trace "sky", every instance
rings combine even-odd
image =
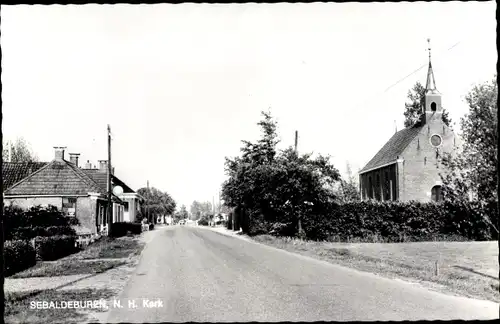
[[[454,123],[458,121],[468,110],[464,97],[473,86],[493,79],[497,64],[495,1],[490,2],[249,4],[65,5],[31,5],[1,6],[2,94],[2,130],[5,141],[23,137],[42,161],[53,160],[55,146],[66,146],[69,153],[80,153],[80,164],[107,159],[107,123],[112,129],[112,161],[116,175],[134,189],[150,185],[168,193],[181,205],[190,206],[193,200],[215,201],[225,177],[224,158],[240,155],[241,140],[256,141],[261,131],[256,124],[261,118],[260,112],[269,109],[278,122],[281,149],[293,145],[295,129],[299,132],[298,148],[300,152],[329,155],[334,165],[345,175],[347,162],[356,174],[403,124],[403,112],[408,90],[418,81],[425,85],[428,61],[427,38],[431,39],[432,61],[437,88],[443,95],[442,102]]]

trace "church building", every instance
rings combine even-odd
[[[395,133],[389,140],[367,164],[359,173],[360,189],[362,200],[374,199],[379,200],[418,201],[422,202],[442,200],[440,172],[446,171],[440,161],[443,153],[454,153],[459,147],[459,139],[449,127],[442,120],[442,107],[441,102],[442,96],[436,87],[429,48],[429,60],[425,96],[425,103],[422,109],[422,114],[419,122],[412,126]]]

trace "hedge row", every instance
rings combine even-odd
[[[51,226],[47,227],[38,226],[34,227],[22,227],[11,229],[11,231],[6,233],[6,240],[29,240],[35,237],[39,236],[44,237],[53,236],[68,235],[72,236],[76,234],[75,230],[69,226]]]
[[[129,231],[133,234],[141,234],[142,230],[142,225],[143,224],[139,223],[121,222],[111,223],[111,233],[113,237],[121,237],[127,235]]]
[[[54,206],[44,207],[36,206],[26,210],[24,210],[15,205],[13,206],[4,206],[4,229],[7,233],[10,229],[22,227],[38,227],[36,226],[44,227],[57,226],[78,225],[78,218],[65,216]]]
[[[17,240],[13,240],[9,241],[4,241],[4,252],[5,276],[9,276],[18,272],[22,271],[35,265],[36,263],[36,254],[35,250],[29,241]]]
[[[78,250],[75,243],[77,238],[76,236],[60,235],[62,236],[40,237],[34,237],[35,245],[36,259],[46,261],[53,261],[71,254],[77,252]]]
[[[365,239],[377,237],[389,242],[414,241],[422,241],[429,240],[439,237],[461,237],[465,239],[480,241],[498,239],[498,234],[495,227],[498,222],[498,204],[494,201],[486,203],[472,202],[454,203],[384,202],[361,201],[341,204],[335,203],[320,211],[315,211],[302,216],[302,225],[308,239],[317,240],[336,240],[345,241],[355,239]],[[269,234],[280,236],[295,236],[297,232],[297,222],[268,222],[263,214],[255,211],[244,211],[239,213],[242,230],[250,235]]]

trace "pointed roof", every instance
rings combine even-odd
[[[412,127],[406,128],[394,134],[389,140],[377,153],[365,166],[359,173],[363,173],[367,171],[379,168],[388,164],[396,162],[398,158],[417,135],[422,128],[422,126]]]
[[[85,195],[90,192],[105,193],[95,181],[74,164],[68,161],[61,159],[56,159],[30,174],[14,184],[3,193],[6,195]]]
[[[49,163],[47,162],[3,162],[2,169],[2,178],[3,186],[4,190],[6,190],[16,183],[27,177],[27,176],[43,167]]]
[[[431,60],[431,56],[430,39],[428,39],[429,45],[429,49],[428,47],[429,53],[429,61],[427,77],[426,85],[425,90],[426,88],[426,94],[430,92],[431,93],[436,93],[438,92],[436,87],[434,74],[433,71]]]
[[[102,171],[98,169],[82,169],[82,171],[92,178],[103,190],[107,190],[107,173]],[[114,175],[112,175],[112,180],[113,184],[121,186],[123,189],[124,193],[135,193],[135,191],[133,190],[121,180],[117,177]]]

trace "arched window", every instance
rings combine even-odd
[[[390,200],[390,181],[389,174],[386,170],[385,174],[384,185],[384,200]]]
[[[381,193],[381,185],[380,176],[378,173],[376,176],[376,186],[374,190],[375,190],[374,198],[377,200],[382,200]]]
[[[431,192],[431,200],[437,202],[441,201],[443,200],[442,191],[442,187],[439,185],[435,185],[437,186],[432,187]]]
[[[369,199],[373,198],[373,187],[372,178],[370,175],[368,178],[368,197]]]
[[[437,107],[436,103],[434,102],[432,102],[431,105],[431,111],[435,112]]]

